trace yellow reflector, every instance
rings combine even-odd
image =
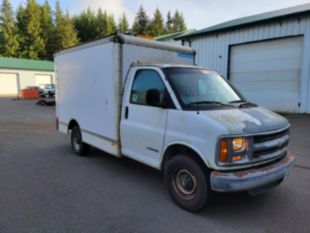
[[[225,162],[229,159],[227,159],[228,151],[228,145],[227,140],[223,139],[222,139],[220,143],[220,161]]]

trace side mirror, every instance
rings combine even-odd
[[[148,91],[147,89],[146,96],[146,102],[149,106],[160,107],[161,107],[160,95],[160,91],[157,89],[149,89]]]

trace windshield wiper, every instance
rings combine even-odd
[[[241,100],[235,100],[233,101],[228,102],[231,103],[242,103],[247,101]]]
[[[186,105],[192,106],[191,105],[207,104],[211,104],[216,105],[226,106],[233,107],[232,105],[223,103],[218,101],[195,101],[197,102],[193,102]]]
[[[235,103],[240,103],[239,108],[248,107],[257,107],[257,105],[253,103],[242,100],[234,100],[236,101],[231,101],[229,102],[230,104]]]

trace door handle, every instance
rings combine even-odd
[[[129,111],[129,109],[127,105],[125,108],[125,119],[128,119]]]

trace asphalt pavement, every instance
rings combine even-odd
[[[310,233],[310,115],[286,115],[291,124],[291,149],[296,155],[298,160],[290,175],[280,186],[265,194],[254,198],[243,193],[225,194],[215,194],[205,209],[197,213],[190,213],[178,207],[173,203],[165,189],[162,173],[127,158],[118,159],[93,148],[88,158],[75,156],[70,150],[68,137],[55,131],[55,107],[36,106],[34,101],[13,100],[9,98],[0,98],[0,233],[46,233],[100,233],[104,232],[133,233],[195,232],[248,233],[270,233],[279,232]]]

